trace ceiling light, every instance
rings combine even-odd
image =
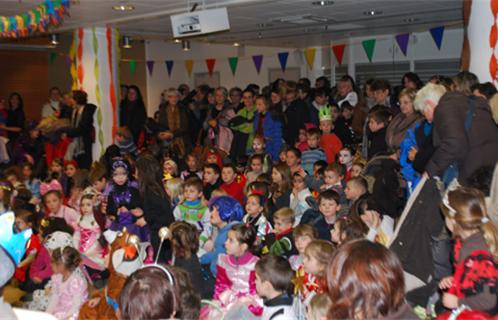
[[[174,39],[174,43],[181,43],[181,40],[179,39]]]
[[[181,41],[182,45],[182,50],[185,51],[190,51],[191,47],[190,49],[190,44],[189,40],[183,40]]]
[[[128,49],[128,48],[132,48],[132,40],[130,36],[123,36],[122,39],[122,47]]]
[[[112,7],[114,9],[112,10],[121,11],[130,11],[135,9],[136,8],[132,5],[128,5],[122,4],[120,5],[116,5]]]
[[[59,34],[50,34],[49,38],[49,42],[50,44],[55,46],[59,44],[60,41],[58,40],[60,39]]]
[[[368,10],[370,11],[366,11],[362,14],[369,16],[373,16],[377,15],[382,14],[382,11],[374,10]]]
[[[238,47],[241,45],[237,42],[235,42],[234,41],[233,46]]]
[[[260,32],[258,32],[258,38],[261,39],[262,37],[262,33]]]
[[[407,23],[411,23],[418,22],[419,20],[418,18],[414,18],[410,17],[411,18],[405,18],[404,17],[403,22]]]
[[[321,1],[314,1],[313,0],[312,5],[319,6],[326,6],[334,4],[334,1],[331,1],[323,0]]]

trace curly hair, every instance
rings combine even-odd
[[[221,197],[212,198],[208,205],[211,212],[215,208],[218,210],[219,216],[222,221],[228,222],[237,221],[241,221],[244,215],[244,210],[239,202],[233,198],[229,196],[219,196]]]

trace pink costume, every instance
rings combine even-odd
[[[220,254],[218,259],[216,283],[215,284],[214,299],[219,301],[223,310],[228,310],[236,304],[243,304],[247,306],[252,313],[258,316],[262,315],[262,300],[256,295],[255,277],[256,279],[255,268],[255,264],[260,259],[249,252],[247,252],[239,258],[225,254]]]
[[[66,281],[63,281],[62,274],[56,274],[52,276],[52,290],[50,294],[49,303],[46,312],[51,314],[60,319],[77,319],[80,307],[87,299],[88,295],[87,286],[87,282],[80,269],[76,269]]]
[[[47,216],[52,217],[64,218],[67,224],[71,226],[78,224],[80,218],[80,214],[73,209],[67,206],[63,205],[62,204],[60,208],[56,213],[50,212]]]
[[[84,215],[80,220],[78,224],[72,225],[75,231],[74,236],[74,243],[76,248],[84,255],[89,259],[98,264],[100,267],[95,269],[99,270],[105,268],[104,257],[105,253],[104,250],[98,241],[101,235],[101,231],[100,227],[92,214],[89,215]],[[90,267],[95,268],[91,264]],[[84,258],[84,263],[87,264],[85,260]]]
[[[45,247],[41,246],[39,251],[35,259],[31,265],[29,269],[29,275],[30,279],[37,278],[43,280],[47,279],[51,277],[53,273],[51,263],[51,258],[49,253]]]

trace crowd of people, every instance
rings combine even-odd
[[[119,129],[100,159],[92,159],[92,145],[96,137],[92,119],[98,106],[88,103],[85,91],[62,94],[58,88],[51,89],[39,122],[25,119],[21,94],[14,93],[0,105],[0,224],[15,221],[13,234],[25,234],[24,255],[19,255],[0,234],[0,264],[5,253],[18,265],[4,288],[4,300],[23,310],[42,311],[59,319],[312,319],[417,319],[438,316],[442,319],[473,316],[483,320],[498,314],[498,168],[498,92],[492,83],[480,83],[474,74],[462,71],[454,77],[433,76],[425,85],[415,73],[405,73],[399,86],[382,79],[369,79],[361,89],[350,76],[343,76],[334,87],[322,76],[313,85],[305,77],[296,82],[280,79],[263,88],[251,83],[244,89],[200,86],[192,90],[185,84],[164,91],[157,111],[149,118],[138,86],[121,86]],[[0,315],[10,315],[8,305],[0,298]],[[20,292],[16,299],[8,292]]]

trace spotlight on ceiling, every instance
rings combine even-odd
[[[319,6],[328,6],[334,4],[334,1],[331,1],[323,0],[321,1],[314,1],[313,0],[312,5]]]
[[[129,36],[122,36],[122,48],[126,48],[127,49],[132,48],[132,38]]]
[[[181,40],[179,39],[174,39],[174,43],[181,43]]]
[[[182,50],[185,51],[190,51],[191,47],[190,49],[190,44],[189,40],[182,40]]]
[[[382,14],[382,11],[376,10],[371,10],[363,12],[363,14],[369,16],[373,16]]]
[[[234,42],[233,45],[235,47],[239,47],[240,45],[240,43],[236,42]]]
[[[136,8],[132,5],[120,4],[121,5],[116,5],[112,7],[113,10],[118,11],[130,11],[135,9]]]
[[[58,45],[60,42],[60,38],[59,34],[53,33],[55,34],[50,34],[49,37],[49,43],[54,46]]]

